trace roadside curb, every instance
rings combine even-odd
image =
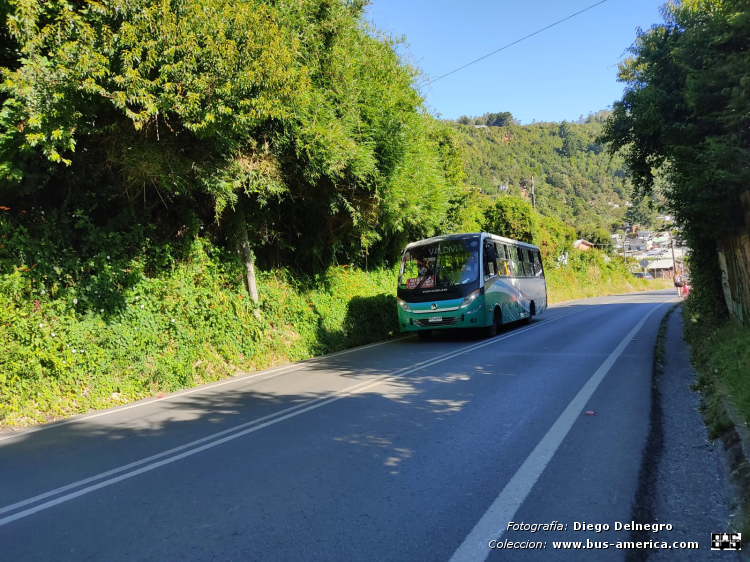
[[[720,405],[720,414],[730,427],[718,438],[722,441],[725,457],[729,466],[730,476],[739,493],[739,508],[743,514],[750,514],[750,429],[744,424],[732,405],[728,400],[724,399]]]

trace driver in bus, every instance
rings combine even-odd
[[[475,255],[470,255],[462,269],[460,283],[464,284],[473,280],[476,278],[477,270],[477,265]]]

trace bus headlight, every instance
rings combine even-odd
[[[478,289],[473,292],[465,297],[462,302],[460,306],[463,307],[469,306],[479,295],[480,297],[480,290]]]
[[[406,312],[412,312],[407,302],[403,300],[400,297],[396,300],[398,301],[398,305]]]

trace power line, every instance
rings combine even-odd
[[[480,61],[493,55],[514,45],[570,19],[597,6],[606,2],[608,0],[601,0],[601,1],[562,19],[513,42],[483,56],[464,65],[432,80],[428,81],[426,85],[429,85],[439,80],[459,71]]]

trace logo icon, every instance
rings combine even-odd
[[[432,303],[431,308],[432,310],[436,310],[437,309],[437,305],[436,303]]]
[[[741,533],[711,533],[711,550],[741,550]]]

